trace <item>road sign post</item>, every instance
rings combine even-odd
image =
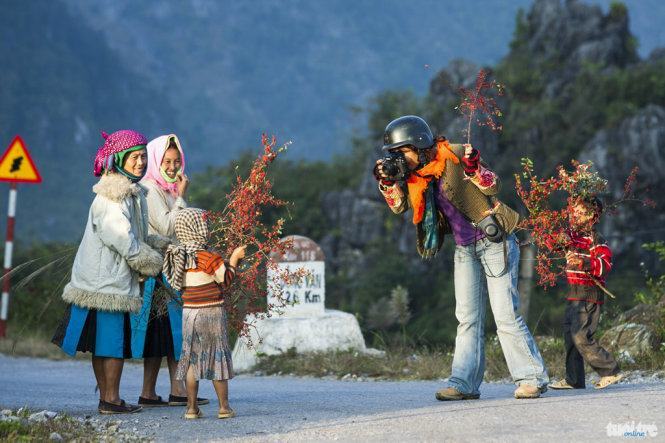
[[[21,137],[16,136],[0,159],[0,181],[6,181],[10,182],[6,236],[4,256],[4,269],[2,287],[2,292],[0,300],[0,338],[6,337],[6,332],[9,304],[9,297],[11,285],[9,274],[12,268],[13,243],[17,196],[17,183],[41,183],[42,179]]]

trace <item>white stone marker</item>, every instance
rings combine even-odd
[[[249,348],[247,338],[241,337],[237,340],[233,352],[233,367],[236,372],[249,371],[257,362],[257,354],[274,355],[283,353],[294,347],[298,353],[307,352],[341,350],[357,350],[363,352],[379,352],[366,348],[357,319],[351,314],[340,311],[325,309],[325,257],[320,247],[311,239],[301,236],[290,236],[283,239],[293,241],[293,247],[282,256],[273,256],[279,267],[284,267],[294,270],[303,268],[311,272],[301,283],[282,288],[282,295],[290,305],[280,309],[281,315],[273,312],[273,317],[262,319],[250,318],[246,320],[254,323],[249,334],[254,348]],[[268,293],[268,303],[274,300],[274,294]],[[274,272],[268,271],[268,280],[274,278]]]
[[[309,272],[300,282],[284,286],[280,285],[283,291],[281,295],[288,304],[280,309],[282,317],[308,317],[325,315],[325,257],[320,247],[309,238],[302,236],[288,236],[281,241],[292,240],[293,247],[282,256],[272,253],[271,258],[276,261],[279,270],[287,269],[292,272],[303,269]],[[267,301],[279,307],[280,303],[273,294],[269,292]],[[274,281],[276,272],[270,268],[267,273],[268,282]]]

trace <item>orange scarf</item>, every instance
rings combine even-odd
[[[425,192],[432,178],[440,178],[445,168],[445,164],[446,160],[451,160],[454,164],[459,164],[459,159],[452,151],[447,139],[436,143],[437,154],[435,158],[417,171],[411,174],[407,180],[409,199],[413,208],[413,223],[417,224],[422,221],[425,209]]]

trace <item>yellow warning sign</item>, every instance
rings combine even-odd
[[[20,136],[16,136],[7,149],[0,160],[0,181],[40,183],[42,179],[26,147],[24,142]]]

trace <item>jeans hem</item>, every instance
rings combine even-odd
[[[449,379],[447,383],[448,387],[450,387],[454,388],[460,392],[461,393],[466,395],[470,395],[479,394],[479,390],[478,390],[474,392],[468,392],[464,389],[463,389],[461,385]]]

